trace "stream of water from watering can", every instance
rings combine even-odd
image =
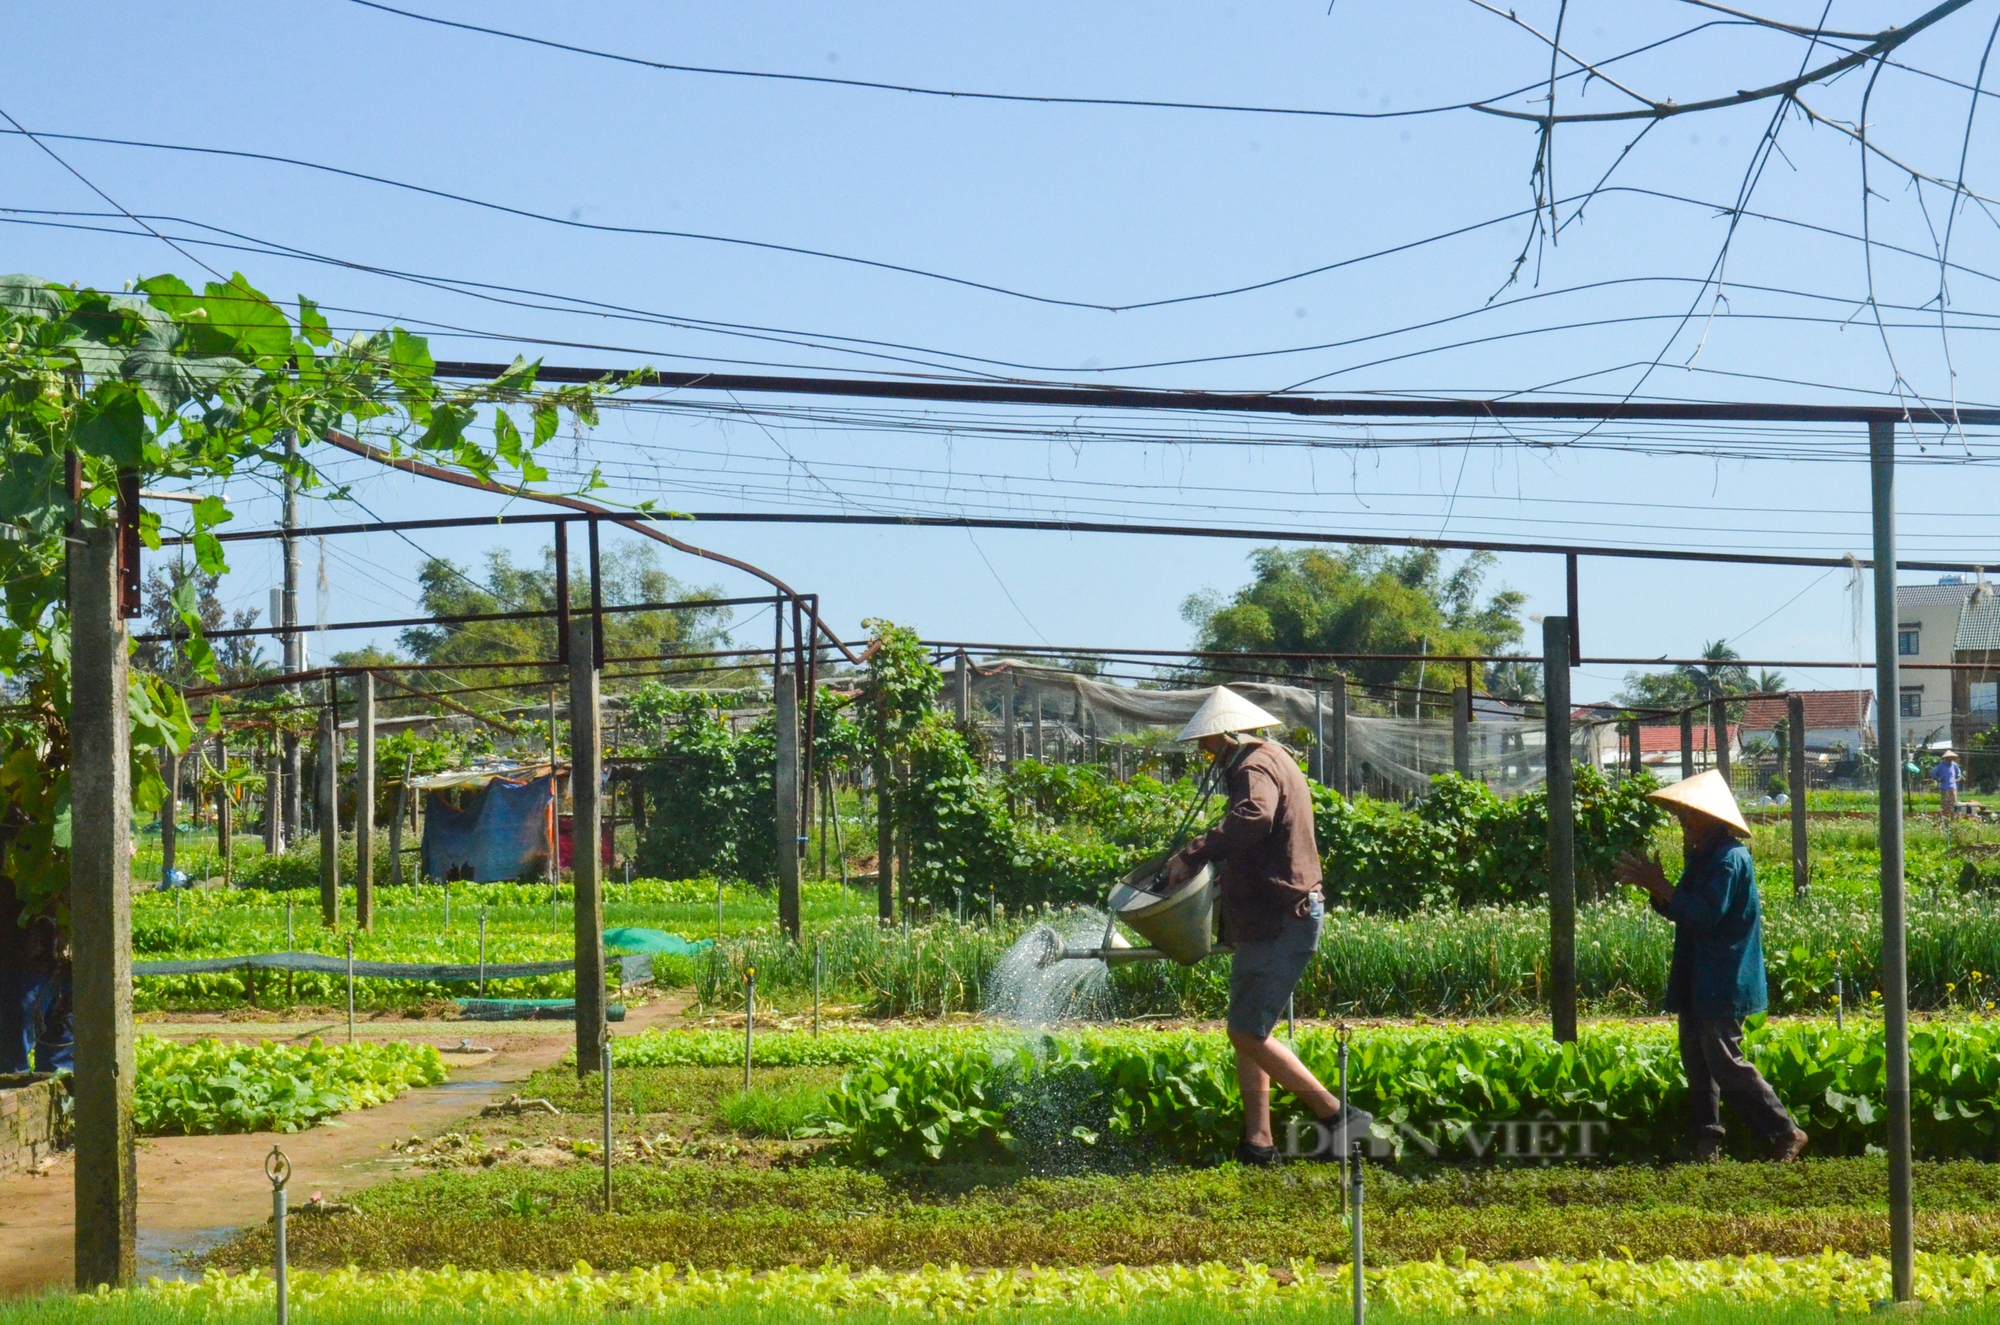
[[[1051,948],[1097,948],[1105,937],[1106,913],[1081,907],[1039,924],[1026,931],[1002,956],[990,978],[985,1013],[992,1018],[1026,1027],[1050,1027],[1062,1022],[1104,1019],[1111,1014],[1108,968],[1101,960],[1042,960]]]

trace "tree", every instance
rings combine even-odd
[[[1766,668],[1759,670],[1748,688],[1755,694],[1779,694],[1787,692],[1789,688],[1788,680],[1783,673]]]
[[[1485,689],[1490,695],[1516,703],[1538,701],[1543,697],[1541,665],[1529,662],[1506,661],[1488,664],[1485,670]]]
[[[1482,583],[1497,559],[1488,553],[1473,553],[1447,574],[1440,553],[1426,548],[1393,555],[1376,548],[1285,550],[1267,547],[1252,553],[1253,580],[1226,600],[1212,591],[1187,598],[1181,614],[1195,628],[1199,650],[1225,653],[1300,652],[1455,655],[1496,653],[1521,641],[1523,593],[1503,589],[1480,601]],[[1261,670],[1303,676],[1345,671],[1375,685],[1416,680],[1420,664],[1396,662],[1312,665],[1272,660],[1257,664]]]
[[[254,627],[260,615],[254,607],[228,614],[218,598],[220,575],[191,567],[184,560],[150,570],[143,586],[146,632],[170,638],[141,644],[134,649],[133,664],[180,689],[195,685],[204,679],[189,653],[189,645],[197,633],[205,637],[225,628],[242,630]],[[234,636],[218,642],[213,648],[216,677],[226,683],[250,680],[273,672],[255,636]],[[198,633],[184,622],[190,610],[199,624]]]
[[[0,715],[0,877],[13,889],[24,921],[46,914],[66,925],[69,864],[69,626],[65,573],[71,528],[111,524],[121,479],[197,481],[289,473],[307,490],[320,484],[310,460],[287,455],[287,438],[315,441],[333,428],[368,431],[395,453],[410,449],[485,478],[510,465],[525,485],[546,479],[532,452],[556,434],[562,409],[591,422],[598,387],[536,391],[535,366],[519,359],[497,382],[459,390],[439,387],[425,340],[397,328],[337,341],[316,305],[302,296],[290,313],[238,276],[207,284],[200,295],[175,276],[152,277],[116,294],[18,275],[0,277],[0,527],[0,678],[14,703]],[[183,698],[166,679],[137,668],[130,680],[131,783],[137,812],[156,809],[163,788],[152,752],[184,749],[194,733]],[[231,518],[222,499],[210,495],[185,510],[190,548],[201,574],[218,576],[228,568],[214,528]],[[188,636],[177,651],[199,678],[220,679],[218,658],[204,637],[198,590],[166,596]],[[146,547],[161,547],[158,512],[143,510],[137,528]],[[513,404],[527,405],[533,425],[526,435],[507,410]],[[470,435],[481,421],[492,428],[490,447]]]
[[[423,612],[439,617],[514,612],[551,612],[557,603],[553,549],[545,553],[541,567],[520,567],[504,549],[487,552],[483,582],[447,558],[429,558],[418,572]],[[557,657],[556,624],[552,616],[406,629],[400,636],[402,644],[419,662],[461,664]],[[618,613],[605,616],[606,653],[613,657],[705,652],[729,646],[730,609],[717,606],[648,613]],[[721,596],[717,587],[691,587],[673,577],[661,565],[654,544],[628,543],[607,548],[600,558],[600,591],[605,605],[714,599]],[[540,669],[498,669],[472,670],[429,674],[461,684],[493,686],[509,682],[543,684],[547,679]],[[688,665],[700,685],[748,681],[748,673],[701,659]],[[588,607],[588,567],[580,560],[573,563],[569,573],[572,612]],[[502,691],[481,696],[493,705]]]
[[[1783,692],[1786,683],[1782,675],[1765,670],[1754,683],[1747,669],[1733,661],[1741,657],[1725,640],[1714,640],[1704,646],[1699,664],[1682,664],[1665,673],[1627,672],[1625,687],[1616,697],[1618,702],[1636,709],[1680,709],[1707,703],[1718,697],[1758,693]]]

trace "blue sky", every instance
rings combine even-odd
[[[1977,2],[1912,40],[1868,90],[1870,67],[1807,91],[1759,178],[1728,250],[1722,299],[1707,284],[1773,103],[1662,120],[1619,161],[1639,124],[1564,126],[1554,140],[1554,194],[1579,198],[1617,161],[1607,189],[1508,280],[1530,232],[1534,127],[1472,110],[1374,120],[983,101],[652,70],[419,22],[340,0],[293,5],[37,6],[12,16],[18,60],[0,106],[31,130],[286,155],[557,217],[532,220],[295,166],[50,138],[47,145],[113,200],[277,297],[310,294],[346,327],[428,326],[438,357],[680,367],[773,363],[830,372],[919,371],[1259,390],[1618,393],[1701,399],[1895,400],[2000,401],[1991,352],[2000,230],[1982,197],[1952,213],[1947,190],[1900,172],[1991,185],[2000,114],[1990,95],[1966,138],[1972,83],[2000,6]],[[594,434],[553,444],[559,471],[603,466],[612,497],[689,510],[955,511],[1687,547],[1867,553],[1866,481],[1858,436],[1778,437],[1785,459],[1742,459],[1743,435],[1652,433],[1627,450],[1524,432],[1287,425],[1282,446],[1251,447],[1239,420],[1066,419],[932,412],[923,431],[877,429],[851,411],[724,416],[703,396],[609,412]],[[545,6],[410,0],[422,12],[659,61],[976,90],[1391,113],[1498,96],[1548,79],[1549,46],[1519,24],[1469,2],[1207,5]],[[885,615],[940,638],[1166,648],[1187,644],[1183,598],[1244,581],[1248,545],[1202,540],[716,525],[678,532],[818,592],[841,631]],[[1748,656],[1853,657],[1847,574],[1587,560],[1582,576],[1585,651],[1657,657],[1728,637]],[[1776,82],[1838,53],[1689,3],[1576,0],[1564,12],[1564,47],[1586,62],[1686,33],[1599,71],[1647,98],[1685,102]],[[203,274],[112,210],[31,141],[0,137],[9,269],[104,286],[164,270]],[[1994,483],[1986,463],[1908,465],[1900,501],[1906,554],[1992,559]],[[712,242],[584,229],[561,221],[706,233],[852,255],[1050,298],[1122,305],[1240,287],[1476,227],[1463,234],[1243,294],[1121,312],[1065,307],[867,266]],[[419,547],[375,535],[329,552],[329,618],[403,614]],[[328,468],[380,517],[488,513],[496,504],[335,463]],[[1770,2],[1767,16],[1863,33],[1910,21],[1923,4]],[[1508,554],[1492,580],[1527,592],[1532,613],[1561,610],[1560,561]],[[493,546],[534,555],[533,536],[420,535],[413,543],[471,565]],[[1606,79],[1559,81],[1558,111],[1637,106]],[[241,550],[227,596],[262,607],[276,558]],[[1928,436],[1915,460],[1991,455],[1981,440]],[[527,291],[485,299],[356,266]],[[269,493],[246,483],[230,493],[243,523],[274,519]],[[1951,228],[1949,334],[1938,327],[1939,247]],[[1874,157],[1865,218],[1857,124],[1864,94]],[[1580,697],[1608,695],[1623,669],[1599,666],[1577,678]],[[674,564],[688,581],[746,592],[744,579]],[[1520,23],[1552,33],[1558,5],[1524,3]],[[728,336],[692,323],[776,329]],[[1493,104],[1531,110],[1533,90]]]

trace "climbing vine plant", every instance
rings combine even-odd
[[[70,529],[112,521],[119,477],[187,482],[290,473],[305,490],[327,491],[309,458],[309,444],[336,429],[362,430],[397,454],[409,450],[487,479],[510,469],[524,487],[547,478],[533,452],[555,435],[565,414],[590,424],[597,395],[616,384],[538,390],[535,364],[519,359],[496,381],[472,387],[440,386],[425,339],[396,328],[339,339],[310,298],[283,307],[238,275],[196,291],[174,275],[148,278],[119,293],[80,288],[22,275],[0,277],[0,886],[12,887],[25,920],[47,914],[66,924],[69,817],[69,621],[63,578]],[[185,700],[161,679],[134,671],[130,692],[134,809],[145,814],[158,806],[163,790],[152,751],[183,749],[194,733]],[[210,495],[189,508],[184,532],[204,573],[228,569],[217,529],[231,518],[221,498]],[[175,608],[191,635],[185,646],[199,674],[214,677],[191,591]],[[139,517],[142,542],[160,547],[160,517],[150,510]],[[81,481],[81,500],[72,500],[67,471],[73,458]],[[308,454],[287,454],[293,437]]]

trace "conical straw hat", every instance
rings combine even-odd
[[[1750,829],[1741,814],[1731,790],[1718,770],[1710,771],[1665,787],[1648,795],[1648,799],[1664,805],[1692,810],[1723,823],[1735,836],[1750,837]]]
[[[1195,741],[1207,736],[1279,726],[1280,720],[1224,686],[1217,686],[1211,690],[1207,698],[1188,722],[1177,738],[1180,742]]]

